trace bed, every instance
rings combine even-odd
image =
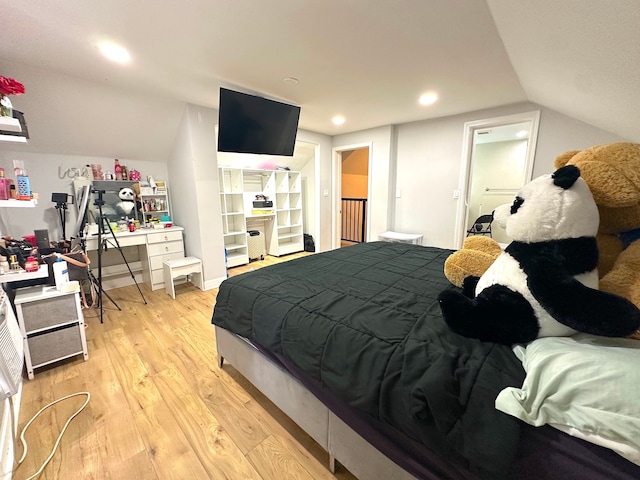
[[[527,384],[533,376],[522,367],[535,362],[507,347],[460,337],[448,330],[443,321],[436,298],[441,289],[452,288],[442,272],[450,250],[397,243],[372,242],[292,260],[227,279],[220,287],[213,315],[219,360],[229,362],[330,453],[331,467],[336,459],[361,479],[391,479],[578,478],[627,479],[640,478],[640,467],[620,455],[633,459],[634,450],[615,453],[615,441],[599,447],[588,434],[578,438],[573,431],[530,424],[555,422],[542,414],[527,419]],[[502,411],[495,408],[498,395],[503,399]],[[619,445],[626,446],[624,439],[615,438]],[[627,421],[635,412],[620,417]]]

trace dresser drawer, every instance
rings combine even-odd
[[[155,256],[150,258],[150,266],[151,270],[159,270],[157,269],[163,270],[163,262],[166,260],[171,260],[185,257],[184,256],[184,251],[166,254]]]
[[[170,231],[168,232],[153,233],[147,235],[147,242],[149,245],[154,244],[166,242],[177,241],[177,240],[182,241],[182,231]]]
[[[157,270],[153,270],[151,273],[152,284],[157,284],[164,283],[164,276],[163,269],[159,269]]]
[[[58,329],[28,337],[27,339],[32,368],[77,354],[83,353],[83,344],[80,331],[81,325],[77,324],[73,324],[68,326]]]
[[[78,313],[76,305],[76,293],[67,295],[19,304],[17,307],[22,314],[25,329],[27,333],[45,328],[78,320]]]
[[[181,239],[176,241],[171,241],[160,243],[149,244],[147,247],[148,255],[150,257],[167,254],[183,252],[183,243]]]

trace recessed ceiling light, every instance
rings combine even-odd
[[[526,136],[528,133],[527,131],[523,130],[516,132],[516,136],[519,138],[522,138]]]
[[[299,84],[299,80],[297,78],[293,77],[287,77],[283,79],[283,82],[290,85],[297,85]]]
[[[334,116],[332,120],[333,124],[337,125],[341,125],[345,123],[345,119],[343,116],[337,115],[339,116]]]
[[[422,95],[421,95],[419,99],[419,103],[423,105],[428,105],[432,104],[436,102],[438,98],[437,94],[433,93],[427,93]]]
[[[129,53],[125,48],[115,44],[111,43],[103,43],[99,45],[100,52],[110,60],[119,63],[126,63],[130,61],[131,57]]]

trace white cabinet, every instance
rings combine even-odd
[[[83,316],[78,291],[72,292],[64,292],[48,286],[36,286],[19,289],[14,300],[20,329],[23,336],[25,361],[28,378],[33,379],[35,369],[74,356],[82,354],[86,362],[88,357]]]
[[[276,256],[303,251],[302,201],[301,176],[300,172],[220,167],[219,172],[220,196],[224,241],[228,256],[228,266],[231,267],[248,263],[247,230],[259,230],[264,235],[267,254]],[[272,206],[254,207],[256,196],[266,196],[272,202]]]

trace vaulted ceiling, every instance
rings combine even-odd
[[[26,86],[26,95],[11,97],[15,106],[26,113],[31,133],[30,149],[41,152],[165,160],[169,154],[185,102],[217,108],[220,85],[301,106],[300,128],[331,135],[379,126],[440,117],[525,101],[534,102],[634,141],[640,141],[640,2],[634,0],[603,2],[576,0],[405,0],[398,2],[379,0],[191,0],[185,3],[160,0],[112,0],[101,2],[31,0],[27,2],[0,0],[0,75],[16,78]],[[97,46],[104,39],[126,46],[133,60],[125,65],[113,64],[100,55]],[[420,94],[434,92],[439,98],[433,105],[419,105]],[[340,127],[330,122],[336,114],[347,119]]]

